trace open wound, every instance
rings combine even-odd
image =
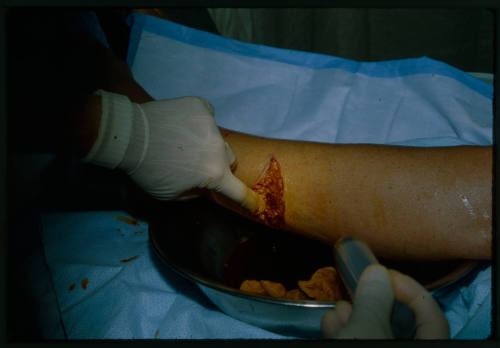
[[[252,189],[264,199],[265,205],[265,209],[259,212],[256,212],[256,216],[264,223],[272,227],[279,228],[284,226],[285,203],[283,199],[284,185],[279,163],[274,156],[272,156],[268,167],[258,181],[252,188]]]

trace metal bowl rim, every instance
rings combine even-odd
[[[148,230],[151,244],[156,253],[163,262],[181,276],[195,283],[199,283],[215,290],[223,292],[227,294],[250,300],[266,303],[283,305],[296,307],[315,308],[335,308],[336,301],[298,300],[291,300],[279,298],[275,298],[247,293],[232,287],[227,286],[217,281],[212,280],[193,271],[180,267],[170,258],[166,254],[162,252],[154,237],[153,224],[149,224]],[[423,285],[431,294],[437,291],[441,291],[456,283],[465,277],[479,266],[479,260],[462,260],[464,261],[459,268],[459,272],[452,278],[440,283],[441,278],[428,284]],[[454,274],[457,270],[452,271]]]
[[[297,307],[314,308],[334,308],[336,302],[332,301],[302,300],[290,300],[278,298],[272,298],[259,295],[253,295],[222,284],[222,283],[211,280],[195,272],[182,268],[176,264],[166,255],[161,250],[157,245],[151,227],[149,228],[150,242],[154,250],[161,260],[177,273],[183,277],[189,280],[228,294],[250,300],[267,303]]]

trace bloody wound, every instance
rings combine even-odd
[[[270,227],[280,228],[284,227],[284,223],[285,204],[283,199],[284,185],[279,163],[274,156],[272,156],[269,165],[267,169],[257,183],[251,189],[261,196],[262,196],[266,204],[265,209],[259,213],[257,211],[256,216],[263,222]]]

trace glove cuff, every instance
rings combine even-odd
[[[91,163],[111,169],[115,169],[123,159],[130,141],[132,128],[133,106],[130,100],[125,96],[100,90],[94,94],[101,96],[101,117],[97,139],[89,152],[83,159],[84,162]]]
[[[149,143],[149,136],[150,132],[148,120],[140,104],[133,103],[133,110],[134,114],[133,117],[129,145],[124,155],[123,161],[119,164],[119,168],[124,170],[127,174],[132,175],[139,168],[143,161],[147,151]]]

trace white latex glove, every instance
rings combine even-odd
[[[98,138],[84,161],[110,168],[121,168],[140,186],[148,193],[157,199],[164,200],[176,199],[193,188],[205,188],[219,192],[252,211],[257,208],[257,195],[231,173],[230,165],[235,161],[235,157],[229,145],[224,142],[214,120],[214,109],[208,101],[197,97],[187,97],[149,102],[141,104],[133,103],[125,96],[99,90],[96,94],[101,95],[102,111]]]
[[[428,291],[421,285],[413,279],[393,270],[389,271],[381,265],[370,265],[361,275],[353,301],[353,305],[345,301],[338,301],[334,310],[326,313],[322,319],[321,326],[323,334],[326,338],[371,339],[393,339],[390,322],[390,318],[394,299],[406,304],[412,309],[415,315],[416,325],[415,339],[449,339],[449,326],[445,316]]]

